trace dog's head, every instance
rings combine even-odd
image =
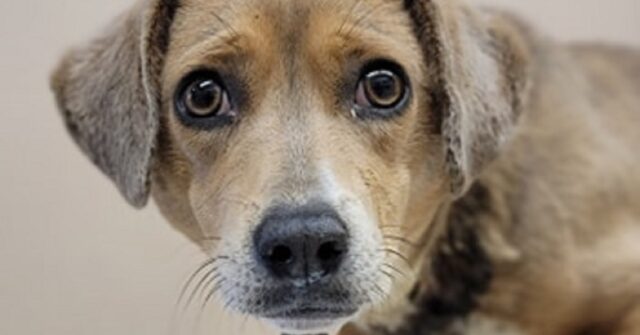
[[[170,222],[207,251],[222,299],[235,310],[269,320],[290,332],[322,330],[337,326],[368,307],[383,302],[404,275],[410,278],[419,263],[414,258],[439,206],[463,194],[476,175],[497,155],[517,118],[525,85],[526,53],[513,31],[497,17],[474,13],[450,0],[273,0],[146,0],[115,23],[102,37],[67,55],[52,82],[69,129],[81,148],[113,180],[130,203],[139,207],[145,205],[150,192]]]

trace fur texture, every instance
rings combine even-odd
[[[571,335],[598,334],[632,335],[640,333],[640,159],[636,145],[640,140],[640,52],[623,48],[588,45],[561,45],[540,35],[516,18],[499,11],[473,8],[457,0],[327,0],[323,1],[195,0],[170,1],[144,0],[95,41],[68,54],[54,75],[53,86],[69,130],[85,153],[113,180],[131,204],[143,207],[150,192],[170,223],[204,249],[215,265],[208,275],[218,279],[216,288],[229,309],[263,318],[266,304],[277,304],[278,296],[297,297],[276,285],[256,262],[250,240],[261,219],[274,205],[301,206],[319,202],[334,209],[350,231],[350,254],[342,269],[326,286],[360,312],[331,324],[343,335],[415,335],[422,334]],[[209,131],[189,126],[177,118],[173,100],[185,75],[202,68],[215,69],[227,79],[236,94],[237,117],[226,127]],[[404,111],[384,120],[361,119],[352,107],[358,73],[371,59],[392,59],[408,73],[412,100]],[[282,330],[314,328],[297,320],[276,320]],[[306,303],[322,304],[324,290],[304,295]]]

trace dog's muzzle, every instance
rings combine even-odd
[[[341,267],[349,253],[349,233],[345,224],[334,210],[327,206],[310,206],[293,208],[284,206],[280,206],[268,212],[253,235],[255,261],[265,271],[264,292],[258,301],[261,311],[259,317],[272,321],[285,329],[300,331],[323,328],[340,319],[348,318],[357,312],[358,307],[350,303],[349,292],[343,288],[339,279]]]

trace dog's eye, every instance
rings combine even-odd
[[[186,88],[183,93],[182,98],[183,107],[185,108],[187,113],[194,117],[212,117],[229,111],[230,105],[228,95],[224,87],[213,78],[205,78],[197,78],[190,84]]]
[[[178,115],[183,122],[190,126],[209,129],[225,125],[232,123],[236,115],[228,92],[219,76],[214,72],[198,72],[189,75],[182,81],[176,93],[175,100],[175,104]]]
[[[376,70],[366,74],[359,85],[356,98],[357,103],[363,106],[370,106],[378,108],[389,108],[395,106],[403,98],[405,89],[404,84],[400,76],[389,70]]]
[[[212,116],[218,112],[222,107],[225,93],[221,86],[211,79],[206,79],[208,80],[197,81],[190,85],[185,93],[185,105],[190,113],[195,116],[202,117]]]
[[[370,115],[357,114],[363,117],[368,116],[390,117],[405,106],[409,95],[409,89],[405,75],[398,65],[388,62],[377,62],[367,67],[360,79],[358,83],[355,95],[355,104],[358,111],[367,113]]]

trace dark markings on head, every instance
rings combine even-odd
[[[433,16],[435,12],[432,4],[428,4],[429,1],[411,0],[404,0],[404,6],[413,22],[413,29],[422,49],[424,57],[424,61],[427,67],[434,70],[435,76],[428,90],[427,94],[432,112],[430,126],[431,130],[438,135],[442,134],[442,128],[443,120],[449,116],[446,114],[450,112],[451,102],[449,96],[446,91],[446,80],[444,74],[444,66],[442,58],[442,44],[438,34],[437,23]]]
[[[439,240],[436,251],[431,262],[431,278],[434,282],[427,283],[428,288],[418,283],[407,298],[416,306],[416,312],[408,316],[403,327],[393,332],[382,326],[374,326],[375,334],[394,335],[424,335],[447,330],[455,320],[464,320],[477,306],[477,298],[488,291],[493,275],[492,265],[489,257],[481,245],[477,230],[477,223],[474,219],[481,215],[490,214],[492,207],[489,192],[484,185],[475,184],[467,195],[453,205],[448,218],[446,234]]]

